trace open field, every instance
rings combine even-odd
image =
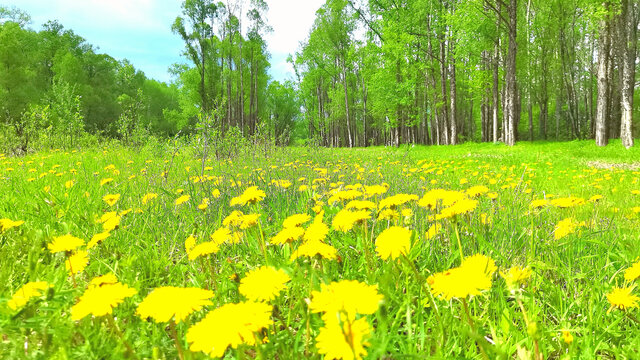
[[[8,359],[191,358],[223,357],[244,359],[337,358],[405,359],[410,358],[640,358],[637,280],[640,275],[640,148],[625,150],[616,142],[603,149],[588,141],[565,143],[519,143],[515,146],[468,144],[451,147],[344,149],[284,148],[267,157],[242,154],[230,160],[202,159],[196,148],[169,144],[133,149],[120,147],[40,153],[22,158],[0,157],[0,334],[0,357]]]

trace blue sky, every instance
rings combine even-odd
[[[14,6],[27,12],[32,18],[31,27],[37,30],[48,20],[57,20],[66,28],[70,29],[87,40],[87,42],[99,48],[98,52],[106,53],[117,59],[128,59],[136,68],[141,70],[149,77],[162,81],[170,81],[171,77],[167,70],[170,65],[177,62],[189,62],[181,56],[184,47],[181,39],[171,32],[170,26],[181,11],[182,0],[0,0],[1,4],[10,7]],[[266,18],[274,31],[267,36],[268,47],[272,57],[270,73],[275,80],[284,80],[294,75],[290,65],[286,63],[287,55],[296,51],[299,43],[306,38],[315,17],[315,12],[325,0],[266,0],[270,8]]]

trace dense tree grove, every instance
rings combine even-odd
[[[29,16],[19,10],[0,7],[0,135],[14,140],[22,152],[44,141],[49,146],[72,145],[88,134],[118,138],[128,144],[143,143],[146,135],[172,136],[209,129],[222,138],[228,133],[259,141],[266,139],[283,146],[298,138],[323,147],[416,144],[455,144],[466,141],[501,142],[510,145],[522,140],[546,140],[593,139],[603,147],[611,138],[620,138],[625,147],[633,146],[640,101],[636,100],[640,4],[633,0],[329,0],[319,9],[308,37],[289,59],[295,71],[294,81],[274,82],[268,74],[270,64],[265,35],[272,30],[265,19],[268,8],[266,0],[185,0],[170,29],[184,41],[185,63],[172,65],[173,81],[169,84],[150,79],[128,62],[97,53],[84,39],[54,20],[45,24],[39,32],[31,29]]]
[[[0,100],[0,126],[7,137],[20,139],[17,143],[25,151],[35,136],[59,139],[63,143],[73,145],[75,138],[85,132],[96,133],[105,136],[119,136],[118,120],[131,111],[129,102],[134,101],[138,102],[133,116],[138,120],[130,125],[127,135],[135,128],[168,135],[176,132],[178,124],[169,120],[163,112],[179,109],[179,90],[176,84],[168,85],[148,78],[126,61],[117,61],[109,55],[100,54],[82,38],[56,21],[47,22],[39,32],[28,28],[29,16],[15,9],[0,8]]]
[[[224,3],[202,0],[186,0],[183,4],[183,11],[170,28],[185,41],[185,57],[190,64],[175,64],[170,70],[175,79],[169,84],[150,79],[126,60],[118,61],[106,54],[100,54],[82,38],[56,21],[46,22],[40,31],[31,30],[29,16],[17,9],[0,8],[0,136],[12,140],[16,150],[26,151],[38,141],[45,141],[48,146],[73,146],[79,137],[89,134],[118,138],[127,144],[143,142],[146,135],[172,136],[178,133],[187,134],[197,131],[199,115],[204,114],[213,118],[222,136],[231,126],[247,137],[259,132],[263,138],[271,138],[280,144],[287,145],[294,130],[294,119],[298,117],[297,97],[292,84],[269,83],[269,56],[263,36],[269,29],[264,16],[267,6],[263,0],[252,0],[248,5],[241,1]],[[250,23],[243,28],[242,18]]]
[[[249,135],[256,133],[260,119],[266,116],[266,99],[268,78],[269,56],[263,36],[270,29],[263,17],[268,5],[262,0],[251,0],[248,10],[245,1],[229,1],[225,3],[208,0],[186,0],[183,4],[182,16],[177,17],[171,29],[184,40],[186,47],[186,54],[195,67],[182,72],[183,83],[197,82],[196,92],[199,99],[198,108],[205,113],[210,113],[215,110],[217,124],[223,133],[230,127],[237,127],[242,134]],[[249,19],[247,34],[243,34],[242,19]],[[244,17],[243,10],[248,11]]]
[[[633,115],[639,113],[633,102],[636,79],[639,3],[632,0],[528,0],[327,0],[320,10],[307,40],[296,55],[295,64],[309,135],[325,146],[366,146],[370,144],[454,144],[465,140],[503,142],[512,146],[517,140],[595,138],[599,145],[605,145],[610,138],[621,138],[626,147],[633,145]]]

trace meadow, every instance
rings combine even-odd
[[[285,148],[269,153],[247,151],[230,158],[204,157],[196,146],[169,142],[134,149],[115,145],[102,148],[48,151],[21,157],[0,156],[0,358],[92,359],[115,358],[152,359],[236,358],[241,359],[362,359],[464,358],[485,359],[640,358],[639,290],[635,288],[640,274],[640,149],[624,150],[618,141],[602,149],[587,140],[565,143],[519,143],[512,147],[489,144],[465,144],[457,146],[350,149]]]

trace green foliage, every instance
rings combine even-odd
[[[75,94],[74,90],[68,83],[61,81],[54,81],[49,94],[49,102],[51,105],[51,115],[52,125],[63,144],[72,147],[77,145],[73,142],[84,133],[84,125],[81,107],[80,95]]]
[[[289,144],[295,129],[298,122],[297,118],[300,112],[300,105],[297,96],[296,90],[292,82],[286,82],[282,85],[279,81],[274,81],[269,84],[267,91],[268,96],[267,105],[269,112],[269,122],[276,144],[285,146]]]
[[[10,10],[3,7],[0,13],[0,100],[0,125],[3,129],[3,147],[9,152],[19,152],[30,151],[40,146],[66,147],[76,146],[81,138],[86,140],[95,136],[119,136],[117,118],[132,119],[131,104],[122,106],[120,96],[140,99],[134,121],[144,123],[142,127],[133,127],[127,132],[130,137],[133,129],[149,131],[164,135],[174,135],[178,130],[177,117],[166,118],[165,113],[171,114],[179,109],[179,88],[175,85],[166,85],[148,79],[127,61],[119,62],[106,54],[97,54],[92,46],[81,37],[54,21],[47,22],[39,33],[28,28],[28,16],[15,9]],[[48,124],[42,129],[40,123],[29,123],[35,119],[33,109],[42,109],[48,105]],[[40,142],[26,139],[34,139],[33,135],[26,136],[24,132],[38,130],[46,133],[46,141]]]
[[[123,94],[118,97],[118,102],[122,109],[122,111],[116,123],[117,131],[124,143],[125,144],[130,144],[132,143],[141,144],[139,141],[144,139],[137,139],[140,135],[141,130],[145,128],[141,118],[145,110],[144,107],[144,99],[142,90],[138,89],[135,97],[132,97],[127,94]]]

